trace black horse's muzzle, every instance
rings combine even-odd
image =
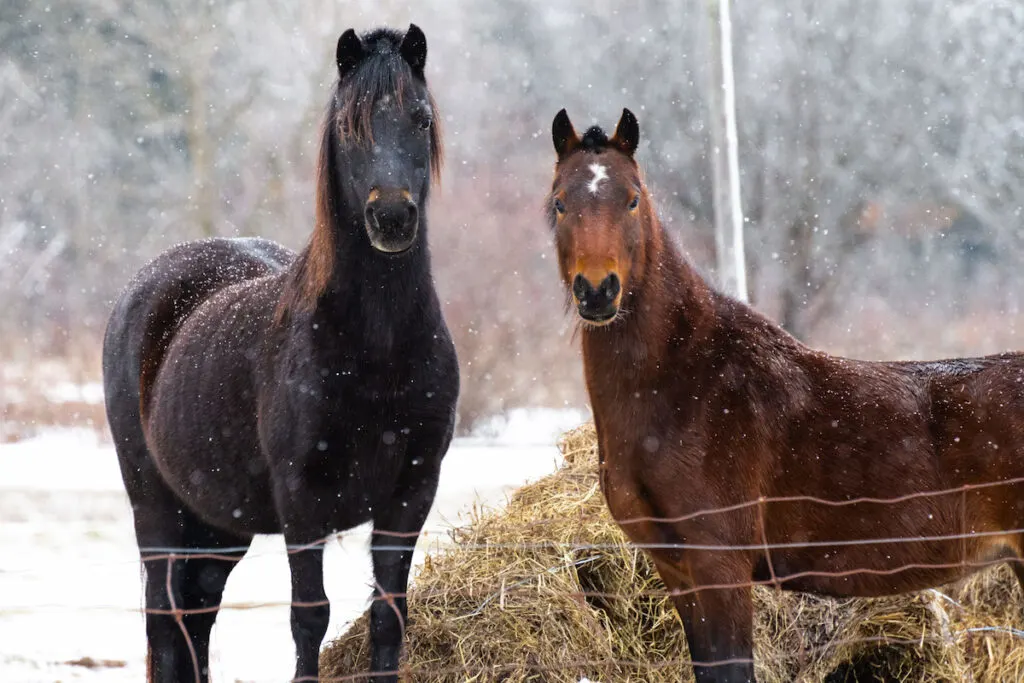
[[[373,189],[364,209],[365,224],[369,239],[373,247],[379,251],[390,254],[397,254],[407,251],[415,241],[418,229],[418,208],[408,191],[395,189]]]

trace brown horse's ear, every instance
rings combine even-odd
[[[336,54],[336,59],[339,72],[339,77],[342,78],[358,65],[367,54],[360,39],[353,29],[347,29],[340,37],[337,45]]]
[[[620,120],[617,125],[614,135],[610,143],[618,148],[627,155],[632,157],[638,147],[639,137],[639,128],[637,119],[628,108],[624,108]]]
[[[552,128],[552,136],[555,150],[559,160],[564,158],[579,146],[581,142],[564,108],[558,112],[553,121]]]
[[[405,60],[412,68],[417,73],[422,74],[424,70],[427,54],[427,44],[425,35],[421,29],[414,24],[410,24],[400,47],[400,53]]]

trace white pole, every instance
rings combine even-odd
[[[743,219],[738,164],[738,140],[736,123],[730,0],[706,0],[710,27],[711,79],[710,96],[714,208],[717,258],[719,281],[725,292],[744,302],[748,301],[743,236]]]

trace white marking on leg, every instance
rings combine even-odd
[[[608,178],[606,169],[603,165],[596,163],[589,165],[589,168],[593,174],[593,178],[588,185],[588,188],[592,195],[597,195],[599,189],[599,185],[601,181]]]

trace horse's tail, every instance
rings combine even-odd
[[[166,352],[180,323],[200,304],[207,292],[182,278],[158,278],[154,272],[160,258],[141,271],[122,293],[115,305],[108,323],[103,346],[103,370],[108,419],[114,418],[114,414],[136,413],[128,408],[129,403],[137,410],[138,419],[143,420],[148,407],[149,393]]]
[[[165,355],[181,324],[216,288],[210,288],[208,282],[176,278],[163,283],[156,297],[150,300],[150,306],[146,316],[140,321],[142,330],[139,348],[138,378],[137,382],[140,418],[145,421],[148,410],[151,391]]]
[[[198,306],[208,293],[188,272],[175,272],[172,259],[180,247],[165,253],[145,266],[124,289],[115,304],[107,325],[103,347],[103,375],[108,417],[116,442],[118,438],[116,423],[126,418],[131,422],[141,420],[146,411],[149,393],[167,349],[179,324]]]
[[[166,353],[180,326],[208,296],[225,287],[281,267],[292,259],[294,254],[276,244],[262,239],[213,239],[183,244],[168,250],[144,267],[123,291],[113,309],[106,331],[103,356],[105,391],[137,405],[139,420],[144,420],[149,406],[150,395]],[[108,399],[108,415],[113,407]]]

